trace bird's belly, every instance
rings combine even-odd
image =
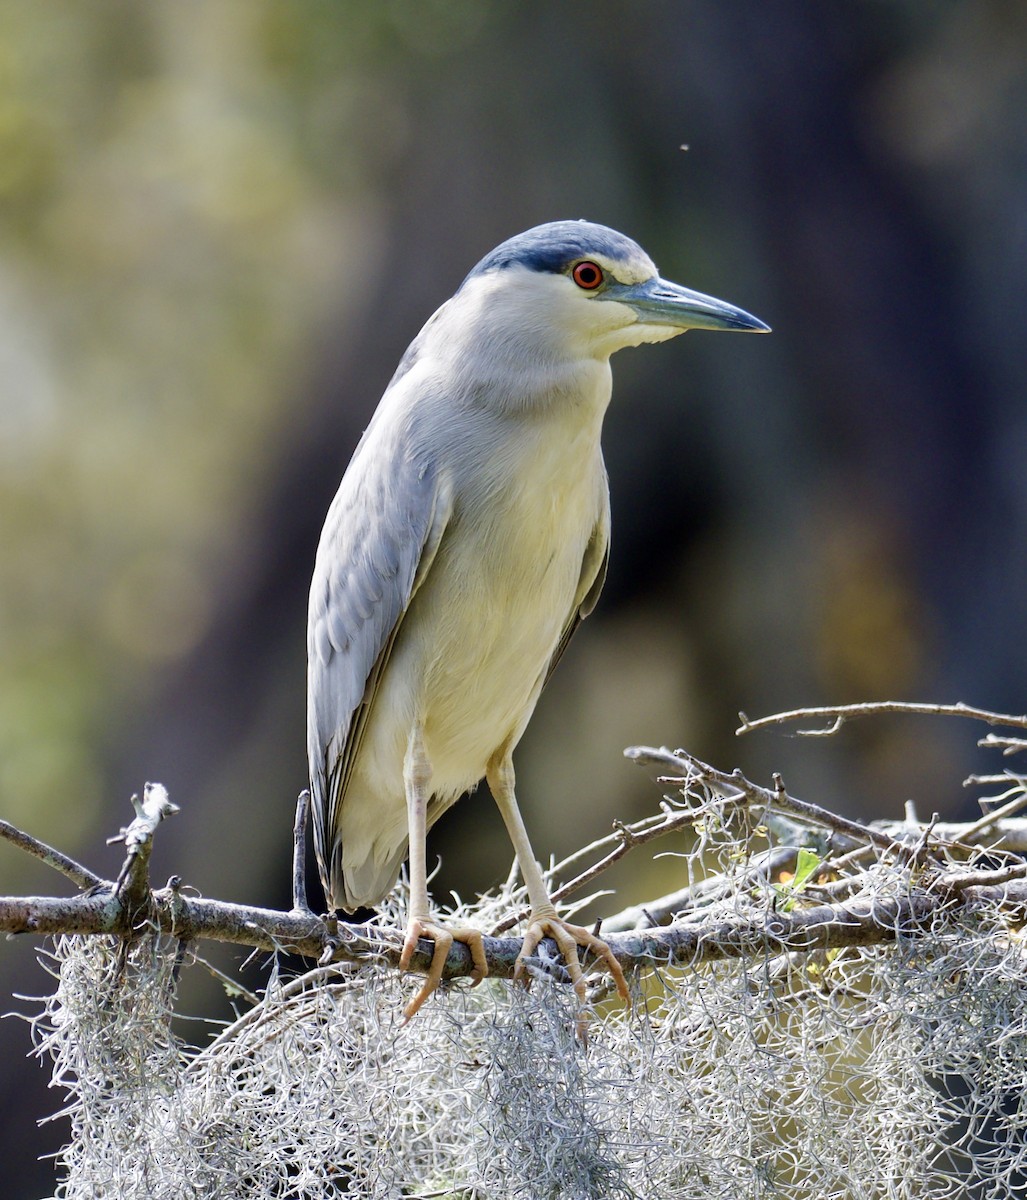
[[[561,538],[545,536],[545,522],[522,520],[500,533],[493,529],[479,539],[455,537],[444,544],[405,617],[372,708],[357,768],[382,793],[403,796],[402,763],[413,721],[421,720],[432,773],[432,790],[444,805],[480,781],[495,752],[517,742],[532,712],[550,661],[574,606],[587,545],[596,521],[591,505]]]
[[[545,586],[539,579],[524,579],[515,599],[495,595],[493,589],[483,589],[473,604],[473,635],[442,630],[427,669],[424,688],[424,724],[426,744],[439,791],[454,787],[463,790],[481,778],[490,758],[507,743],[516,744],[532,712],[548,666],[572,604],[580,566],[580,559],[572,581],[568,578],[564,587]]]

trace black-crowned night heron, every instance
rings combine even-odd
[[[623,974],[607,946],[589,931],[557,917],[515,800],[512,756],[547,680],[574,631],[595,605],[605,577],[610,529],[608,484],[599,441],[611,392],[610,355],[623,347],[669,339],[691,328],[763,332],[768,326],[736,307],[661,279],[646,252],[622,233],[580,220],[541,225],[504,242],[483,259],[422,329],[404,356],[346,470],[320,537],[310,595],[308,635],[308,744],[315,851],[329,906],[350,911],[379,902],[393,887],[409,847],[409,911],[402,965],[407,966],[419,937],[434,939],[434,953],[427,981],[405,1010],[409,1018],[437,986],[453,939],[468,943],[479,979],[488,972],[479,930],[445,927],[431,919],[426,876],[426,832],[457,799],[485,778],[506,823],[532,906],[518,967],[546,935],[556,940],[580,999],[585,995],[578,946],[603,959],[626,997]]]

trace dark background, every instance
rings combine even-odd
[[[618,355],[605,440],[614,503],[613,555],[607,591],[550,685],[518,756],[520,799],[540,857],[564,852],[654,808],[660,792],[620,755],[631,742],[669,743],[763,779],[780,768],[794,793],[866,817],[898,815],[907,797],[925,814],[970,812],[965,773],[1000,766],[974,749],[974,726],[909,718],[866,722],[825,743],[768,733],[735,740],[736,714],[868,699],[961,700],[1015,713],[1027,707],[1025,615],[1027,196],[1027,9],[1020,0],[682,0],[642,4],[210,0],[6,2],[0,17],[0,815],[113,875],[120,855],[103,841],[130,818],[129,795],[159,778],[183,810],[158,836],[154,878],[177,872],[208,896],[286,905],[292,800],[304,781],[304,600],[320,523],[350,453],[407,342],[480,257],[504,237],[547,219],[589,217],[634,235],[670,278],[743,306],[774,326],[771,338],[700,334]],[[51,1194],[52,1167],[34,1161],[67,1137],[63,1122],[36,1130],[35,1118],[60,1106],[18,1020],[1,1024],[0,1156],[11,1200]],[[483,793],[453,810],[429,842],[444,864],[433,891],[472,894],[505,876],[511,851]],[[54,892],[64,881],[0,845],[0,892]],[[0,950],[3,993],[46,991],[30,942]],[[612,908],[667,890],[674,860],[624,873]],[[192,970],[184,981],[186,1010],[224,1012],[216,985]]]

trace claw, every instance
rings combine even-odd
[[[334,960],[335,952],[344,942],[339,935],[337,918],[330,913],[320,918],[323,927],[322,944],[322,952],[318,960],[318,966],[327,966]],[[311,916],[317,918],[309,908],[305,911]]]
[[[575,993],[583,1010],[586,1003],[586,984],[578,953],[578,947],[584,948],[605,965],[613,979],[619,995],[626,1005],[630,1003],[629,991],[623,971],[608,944],[591,931],[561,919],[554,913],[532,913],[515,966],[514,979],[526,982],[525,959],[533,954],[543,938],[550,937],[555,941],[566,966]],[[579,1038],[584,1042],[587,1025],[583,1013],[579,1013],[576,1025]]]
[[[460,941],[467,945],[470,951],[474,968],[471,975],[472,985],[477,985],[489,973],[483,945],[483,935],[480,930],[465,926],[448,928],[430,920],[411,917],[408,923],[399,965],[401,970],[407,971],[420,937],[430,938],[434,944],[430,966],[424,984],[403,1009],[404,1023],[408,1022],[436,989],[441,981],[446,960],[454,941]]]

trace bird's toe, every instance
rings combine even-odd
[[[472,984],[477,985],[488,973],[481,930],[466,926],[447,927],[426,919],[411,918],[408,923],[399,965],[402,970],[408,970],[420,938],[430,938],[433,942],[432,956],[424,984],[403,1009],[405,1021],[409,1021],[438,986],[442,979],[445,964],[454,941],[458,941],[467,945],[471,954],[473,967],[471,974]]]
[[[585,1004],[585,978],[578,951],[580,947],[602,963],[613,979],[619,995],[625,1003],[629,1003],[629,993],[623,970],[608,944],[590,930],[559,918],[554,914],[532,914],[515,967],[515,979],[525,979],[525,960],[533,954],[544,937],[550,937],[556,943],[580,1002]]]

